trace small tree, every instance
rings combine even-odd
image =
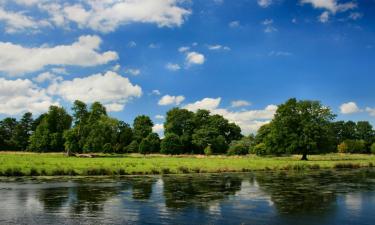
[[[130,153],[134,153],[138,152],[139,147],[139,143],[135,140],[134,140],[127,146],[126,147],[126,152]]]
[[[204,150],[204,154],[208,156],[208,155],[212,155],[213,151],[212,150],[211,145],[208,145]]]
[[[371,153],[374,154],[375,154],[375,144],[374,142],[371,146]]]
[[[167,134],[161,142],[161,153],[166,154],[180,154],[182,149],[181,142],[179,138],[176,134],[170,133],[171,134]]]
[[[152,146],[149,140],[147,139],[149,138],[144,138],[139,145],[139,153],[144,154],[144,155],[150,153],[151,151]]]

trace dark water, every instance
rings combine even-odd
[[[0,178],[0,224],[160,224],[308,224],[331,224],[344,225],[375,224],[375,169],[356,170],[297,172],[263,172],[235,174],[185,175],[147,177],[99,178],[75,178],[29,179]]]

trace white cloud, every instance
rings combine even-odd
[[[189,48],[191,47],[185,46],[180,46],[182,47],[178,48],[178,51],[181,52],[185,52],[191,49]]]
[[[89,103],[98,101],[107,106],[109,111],[121,111],[129,100],[135,98],[139,98],[142,94],[142,90],[140,86],[131,84],[128,78],[121,76],[114,72],[110,71],[103,74],[96,74],[81,78],[75,78],[72,80],[68,80],[51,84],[48,88],[48,93],[60,96],[66,100],[72,102],[76,100],[80,100]]]
[[[219,108],[220,103],[222,98],[205,98],[201,100],[194,103],[188,104],[183,107],[191,111],[196,111],[199,109],[203,109],[210,110],[214,114],[218,114],[229,120],[231,122],[233,122],[240,126],[244,134],[255,133],[259,128],[259,127],[270,122],[274,115],[277,109],[277,105],[268,105],[263,109],[257,110],[235,111],[231,111],[227,109],[223,108]]]
[[[370,116],[371,116],[375,117],[375,108],[366,107],[366,112],[368,112]]]
[[[152,93],[154,95],[161,95],[161,92],[158,90],[152,90],[151,94]]]
[[[240,27],[240,21],[232,21],[227,25],[231,28],[236,28]]]
[[[163,115],[156,115],[155,117],[156,119],[160,119],[161,120],[165,118]]]
[[[57,76],[54,74],[50,72],[45,72],[40,74],[32,80],[36,81],[34,82],[42,83],[46,81],[61,81],[62,79],[62,77],[61,76]]]
[[[357,4],[354,2],[338,3],[338,1],[336,0],[301,0],[301,3],[304,4],[311,4],[314,8],[318,8],[328,10],[332,13],[334,14],[337,12],[344,12],[353,9],[357,7]]]
[[[67,75],[68,73],[65,68],[57,67],[56,68],[52,68],[51,71],[54,73],[63,75]]]
[[[201,100],[196,102],[185,105],[184,108],[189,110],[192,111],[196,111],[199,109],[212,110],[217,109],[221,101],[221,98],[205,98]]]
[[[150,43],[148,47],[152,49],[156,49],[161,47],[160,46],[159,44],[151,43]]]
[[[251,105],[251,103],[247,101],[243,100],[235,100],[237,101],[232,101],[231,103],[231,107],[242,107]]]
[[[125,72],[125,73],[129,74],[133,76],[137,76],[141,74],[141,70],[140,69],[132,68],[128,68],[130,69],[126,69]]]
[[[164,129],[164,125],[162,124],[155,124],[152,129],[153,131],[154,132],[160,134],[158,135],[162,137],[163,135]]]
[[[105,32],[111,32],[115,30],[120,26],[132,23],[148,23],[155,24],[159,27],[171,27],[180,26],[184,23],[186,19],[191,13],[191,11],[181,6],[184,1],[178,0],[105,0],[101,1],[97,0],[83,0],[70,4],[63,1],[35,1],[17,0],[17,3],[26,6],[36,5],[39,9],[48,13],[50,17],[48,19],[58,26],[65,26],[70,23],[75,24],[82,29],[88,28],[96,31]]]
[[[25,112],[30,112],[38,114],[47,111],[50,105],[59,105],[58,101],[54,101],[51,97],[47,95],[46,91],[36,85],[31,81],[27,79],[7,80],[3,78],[0,78],[0,113],[10,115],[18,115]]]
[[[112,70],[116,72],[120,70],[121,68],[122,67],[118,64],[116,64],[116,65],[112,67]]]
[[[318,16],[319,21],[323,23],[327,23],[329,20],[329,15],[330,15],[328,11],[323,12],[319,17]]]
[[[42,20],[38,21],[24,14],[24,12],[15,12],[7,11],[3,8],[0,7],[0,22],[2,22],[6,25],[4,26],[6,34],[7,33],[14,33],[24,31],[34,31],[34,32],[39,30],[39,28],[50,26],[51,26],[50,23],[45,20]]]
[[[228,48],[230,47],[224,46],[218,44],[216,45],[209,45],[207,46],[209,50],[224,50],[228,51],[232,49]]]
[[[272,4],[272,0],[257,0],[258,5],[264,8],[266,8]]]
[[[204,64],[205,60],[205,56],[203,54],[196,52],[192,51],[194,52],[188,52],[186,56],[186,61],[187,65],[200,64],[198,65]]]
[[[119,59],[117,53],[112,51],[108,51],[103,53],[98,52],[101,40],[98,36],[81,36],[78,41],[70,45],[60,45],[53,47],[46,47],[28,48],[8,42],[0,42],[0,72],[4,72],[13,75],[19,75],[24,73],[37,71],[42,69],[46,66],[53,65],[88,66],[94,66],[108,63],[108,62]]]
[[[159,100],[158,105],[164,106],[167,105],[180,105],[185,99],[185,97],[181,95],[179,96],[174,96],[166,95],[164,96]]]
[[[360,112],[360,110],[356,103],[354,102],[347,102],[349,103],[345,103],[340,106],[340,112],[343,114],[350,114]]]
[[[171,71],[177,71],[181,69],[181,68],[179,64],[167,63],[165,67],[167,67],[165,68]]]

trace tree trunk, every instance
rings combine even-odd
[[[307,153],[305,151],[302,156],[301,160],[308,160],[307,157]]]

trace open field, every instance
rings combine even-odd
[[[140,155],[101,155],[97,158],[87,158],[67,157],[60,153],[30,153],[0,152],[0,176],[44,176],[77,175],[87,176],[94,175],[120,175],[143,174],[164,174],[197,173],[232,172],[242,172],[256,170],[298,170],[311,169],[348,168],[371,167],[375,164],[375,155],[343,154],[338,154],[316,155],[309,156],[309,161],[300,161],[300,156],[276,157],[260,157],[252,155],[239,157],[219,156],[190,156]]]

